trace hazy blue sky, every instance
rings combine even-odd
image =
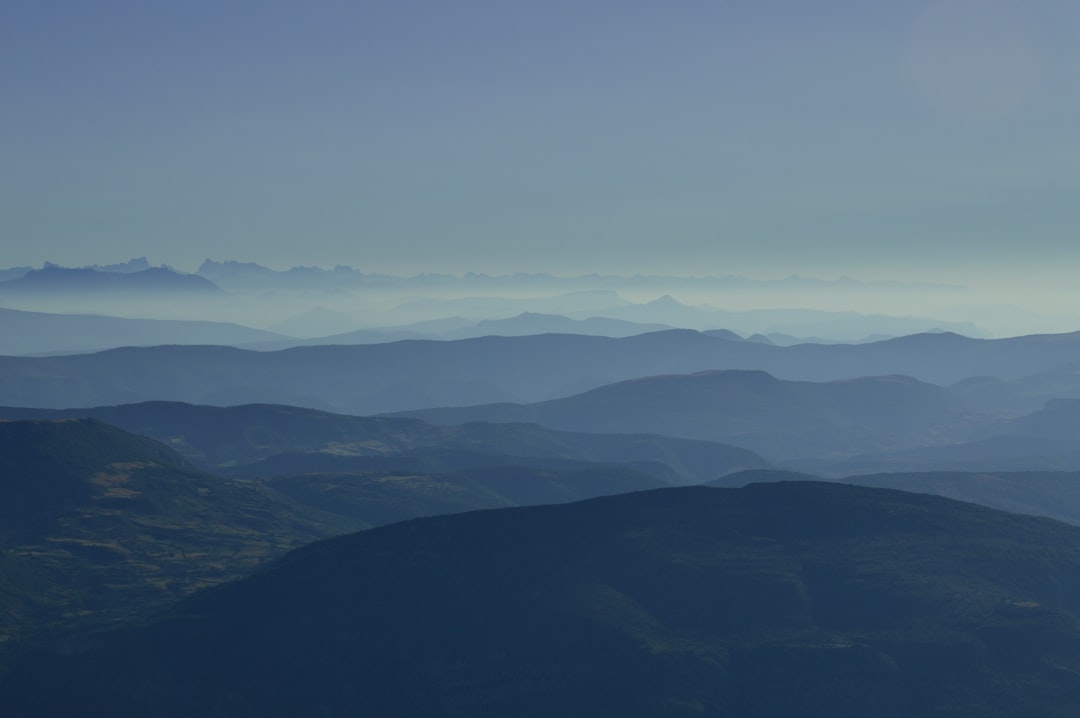
[[[253,260],[273,266],[346,264],[393,273],[540,270],[566,274],[605,272],[838,276],[963,281],[972,275],[1070,273],[1080,258],[1080,3],[1070,0],[905,2],[901,0],[649,2],[373,1],[318,2],[7,0],[0,4],[0,265],[105,263],[139,255],[192,271],[203,258]]]

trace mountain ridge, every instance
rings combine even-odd
[[[450,341],[412,340],[370,345],[303,347],[267,352],[191,347],[151,347],[47,358],[0,357],[0,404],[54,408],[100,405],[159,399],[205,404],[287,403],[354,414],[370,414],[442,406],[460,406],[501,401],[530,402],[568,396],[609,383],[642,376],[720,369],[760,369],[787,380],[824,381],[862,376],[905,374],[930,383],[947,384],[974,376],[995,376],[1012,383],[1013,395],[1001,399],[1018,414],[1040,407],[1050,386],[1028,386],[1015,380],[1080,361],[1080,335],[1039,335],[1002,340],[982,340],[934,334],[859,345],[802,345],[779,347],[706,335],[692,330],[671,330],[622,338],[554,334],[517,337],[487,337]],[[1069,373],[1054,380],[1056,396],[1080,396],[1080,378]]]
[[[698,483],[735,470],[769,465],[765,459],[740,447],[647,435],[598,435],[556,431],[534,425],[488,425],[480,423],[451,428],[435,426],[415,419],[346,416],[289,406],[259,405],[216,407],[167,402],[148,402],[139,404],[68,410],[49,410],[0,407],[0,416],[14,419],[91,417],[167,444],[206,470],[234,472],[248,465],[250,471],[260,472],[266,465],[257,463],[290,453],[304,464],[304,451],[312,454],[306,465],[325,471],[318,457],[402,457],[435,450],[469,452],[494,456],[503,464],[540,459],[562,459],[596,463],[652,463],[667,466],[663,479],[678,483]],[[339,461],[335,471],[346,467]]]
[[[1080,641],[1080,529],[930,496],[833,484],[795,482],[722,489],[695,487],[640,492],[557,506],[495,510],[416,520],[313,544],[242,581],[197,595],[164,619],[143,628],[85,638],[81,649],[25,660],[0,684],[17,712],[58,714],[75,706],[113,713],[200,716],[213,706],[220,716],[297,715],[314,706],[328,714],[426,715],[715,716],[874,718],[915,715],[1064,716],[1080,707],[1077,655]]]

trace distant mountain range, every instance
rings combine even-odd
[[[127,346],[186,345],[242,345],[263,342],[286,341],[285,337],[274,333],[223,322],[154,319],[133,319],[107,316],[45,313],[0,308],[0,355],[26,355],[60,353],[83,353]]]
[[[355,325],[357,321],[345,313],[326,310],[312,310],[275,324],[273,332],[229,322],[118,317],[99,314],[42,312],[0,308],[0,355],[36,355],[54,353],[78,353],[130,346],[184,345],[203,344],[271,351],[302,346],[373,344],[407,340],[451,340],[489,336],[525,336],[549,333],[600,336],[620,338],[673,329],[671,324],[643,323],[597,316],[575,319],[563,315],[528,312],[500,319],[471,320],[459,317],[327,334],[317,331],[319,327]],[[836,340],[771,333],[749,337],[749,341],[784,346],[806,343],[837,344]],[[744,337],[728,330],[710,329],[703,334],[739,341]]]
[[[200,276],[180,273],[166,267],[154,267],[132,271],[103,271],[91,268],[66,268],[55,265],[46,264],[42,269],[29,271],[19,277],[0,282],[0,295],[88,293],[133,294],[152,292],[159,293],[220,293],[221,289],[212,282]]]
[[[462,338],[483,333],[594,332],[593,328],[566,320],[598,323],[600,319],[628,321],[653,330],[670,327],[704,330],[725,328],[745,335],[770,336],[773,343],[788,344],[819,336],[821,342],[855,342],[927,331],[952,331],[979,337],[980,329],[972,323],[911,316],[902,317],[807,309],[767,309],[736,311],[705,305],[690,306],[673,298],[672,291],[683,297],[724,296],[735,302],[732,292],[786,291],[860,293],[938,291],[955,294],[957,288],[851,281],[824,281],[793,277],[759,282],[736,277],[588,276],[565,278],[539,274],[390,277],[340,266],[330,270],[303,266],[280,272],[251,263],[206,261],[196,274],[184,274],[166,266],[152,267],[144,256],[121,263],[70,268],[47,262],[40,270],[23,267],[0,270],[0,299],[12,308],[36,311],[133,316],[128,300],[139,297],[140,318],[225,319],[307,339],[363,330],[370,334],[342,339],[347,342],[385,341],[390,338]],[[563,316],[559,325],[548,322],[533,329],[495,326],[466,332],[430,331],[409,325],[456,315],[471,321],[501,320],[520,314]],[[606,322],[595,333],[625,337],[634,329]],[[165,300],[178,292],[199,302],[181,308]],[[619,292],[630,293],[636,301],[626,300]]]
[[[311,288],[320,286],[448,288],[471,287],[490,289],[506,288],[518,291],[535,287],[638,289],[657,285],[690,289],[744,288],[777,289],[781,288],[816,289],[851,289],[961,292],[965,288],[954,285],[881,281],[863,282],[848,278],[825,280],[796,276],[777,279],[761,280],[732,275],[718,276],[679,277],[659,275],[642,275],[626,276],[597,274],[567,277],[538,273],[520,273],[497,275],[469,272],[462,276],[429,273],[406,277],[364,272],[348,265],[338,265],[331,269],[301,266],[283,270],[274,270],[253,262],[221,261],[206,259],[195,272],[225,287],[250,289]]]
[[[56,650],[22,660],[0,683],[6,709],[14,715],[292,716],[309,714],[403,716],[719,716],[873,718],[912,716],[1066,716],[1080,712],[1080,528],[935,497],[853,486],[792,482],[725,490],[699,487],[641,492],[566,505],[478,512],[412,521],[314,544],[245,580],[197,595],[149,625],[71,639]]]
[[[901,317],[806,309],[768,309],[737,311],[723,310],[708,305],[688,306],[668,295],[642,303],[629,302],[614,294],[607,298],[600,291],[551,297],[522,299],[494,296],[413,300],[398,306],[388,314],[402,316],[447,314],[490,318],[501,317],[513,312],[559,314],[573,319],[586,320],[597,317],[660,327],[674,327],[704,330],[723,328],[734,330],[744,335],[768,333],[776,338],[770,342],[784,345],[803,342],[820,334],[822,343],[855,342],[932,331],[951,331],[978,337],[982,332],[972,322],[951,322],[922,317]]]
[[[603,318],[576,320],[556,315],[524,314],[500,320],[423,322],[410,327],[355,330],[341,334],[302,339],[232,323],[207,321],[129,318],[90,314],[65,314],[0,308],[0,355],[37,355],[55,353],[82,353],[129,346],[190,345],[218,345],[266,351],[302,346],[368,344],[415,339],[438,339],[475,338],[492,335],[513,336],[554,333],[623,337],[671,328],[665,325],[650,325]]]
[[[969,387],[968,402],[981,401],[995,412],[1016,415],[1038,409],[1047,399],[1080,397],[1080,374],[1069,368],[1080,361],[1080,334],[1039,335],[997,340],[978,340],[951,334],[926,334],[861,345],[804,345],[777,347],[685,330],[675,330],[621,338],[566,335],[491,337],[453,341],[407,341],[373,345],[304,347],[272,352],[258,352],[219,347],[165,347],[116,349],[95,354],[36,358],[0,356],[0,405],[57,408],[116,404],[158,399],[204,404],[280,403],[358,414],[501,402],[533,402],[568,396],[610,383],[652,375],[688,373],[721,369],[759,369],[785,380],[825,381],[867,376],[908,375],[925,382],[947,384],[978,375],[997,376],[1001,381]]]
[[[544,334],[570,334],[613,337],[627,337],[651,332],[671,329],[671,325],[638,323],[602,317],[592,317],[585,319],[573,319],[560,315],[525,312],[512,317],[474,321],[458,317],[421,322],[410,325],[357,330],[300,340],[294,339],[281,339],[249,343],[249,348],[261,350],[274,350],[298,346],[341,345],[370,344],[419,339],[430,340],[451,340],[492,336],[526,336]],[[283,323],[282,328],[292,325]]]

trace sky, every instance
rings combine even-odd
[[[204,258],[254,261],[271,267],[344,265],[393,274],[539,271],[567,275],[591,273],[837,277],[1009,285],[1070,281],[1080,258],[1080,86],[1080,4],[1072,0],[832,0],[592,1],[396,1],[162,0],[117,1],[4,0],[0,10],[0,266],[101,264],[141,256],[192,272]]]

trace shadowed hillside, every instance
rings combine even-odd
[[[163,444],[90,419],[0,421],[0,625],[0,658],[49,634],[143,616],[199,589],[242,576],[267,560],[313,540],[401,520],[476,509],[572,501],[596,496],[665,486],[663,481],[629,467],[558,460],[529,465],[519,458],[487,456],[489,463],[473,461],[452,471],[408,470],[408,466],[297,473],[259,474],[256,480],[233,480],[201,472]]]
[[[0,637],[14,640],[34,630],[116,620],[162,606],[200,588],[237,578],[268,559],[316,539],[361,527],[345,517],[315,512],[255,484],[230,481],[202,473],[161,443],[89,420],[0,422],[0,549],[6,557],[6,567],[21,579],[10,585],[12,606],[24,605],[31,620],[18,620],[0,625]]]
[[[2,686],[14,715],[57,715],[88,711],[113,715],[222,716],[362,715],[399,716],[818,716],[862,718],[888,716],[1067,716],[1080,708],[1080,529],[1042,519],[1016,516],[935,497],[832,484],[797,482],[725,490],[700,487],[637,493],[567,505],[481,512],[408,522],[324,542],[290,554],[264,573],[194,598],[151,627],[86,638],[76,655],[45,655],[23,662]]]

